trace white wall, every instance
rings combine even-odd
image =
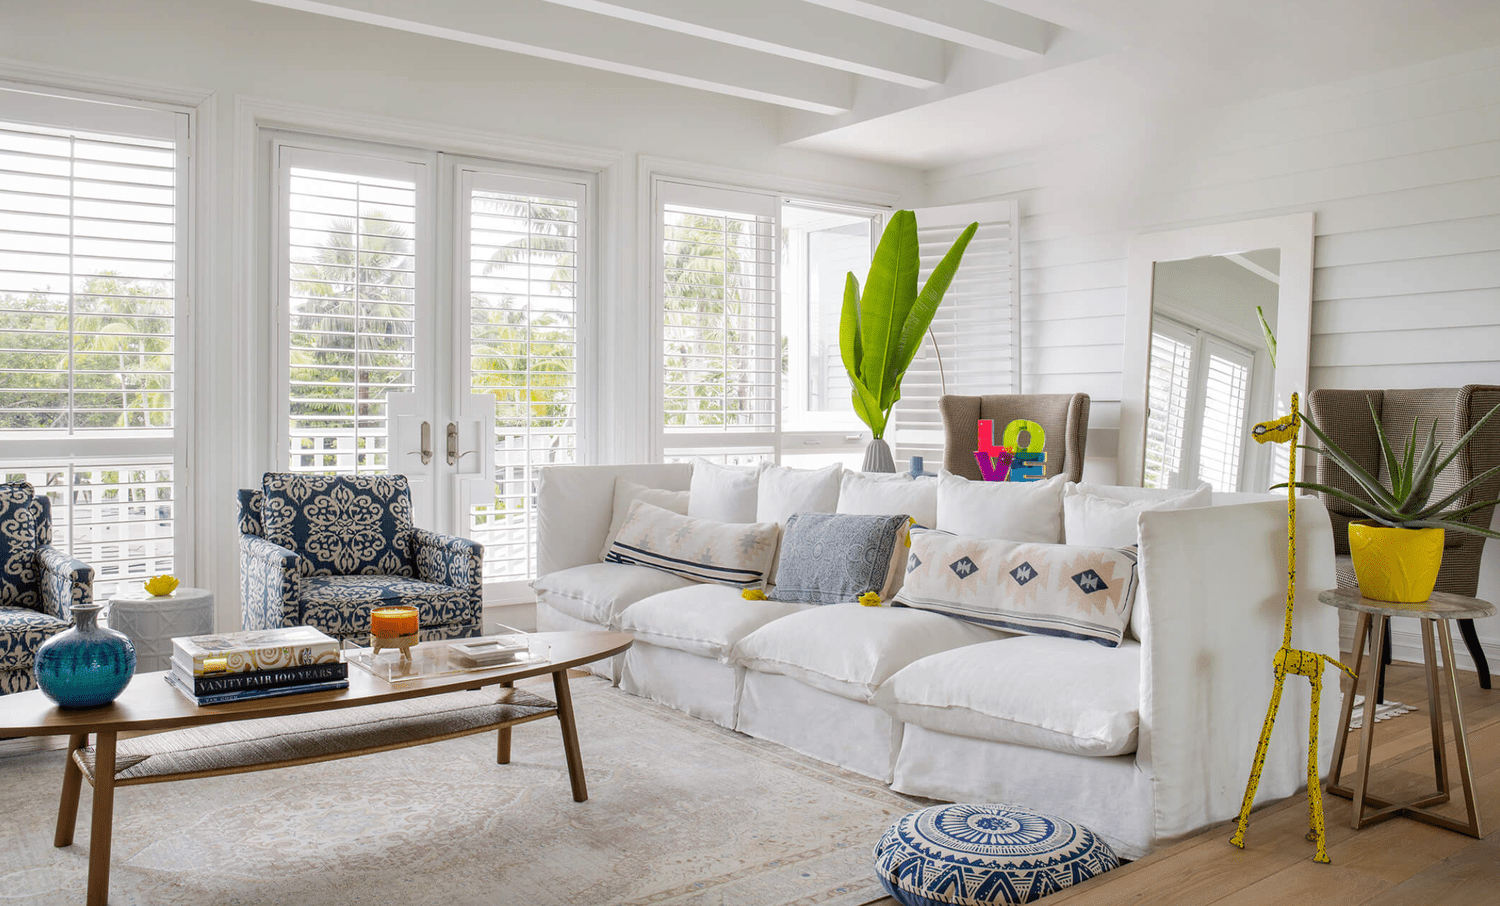
[[[780,179],[812,180],[893,193],[910,203],[923,187],[917,171],[779,147],[777,110],[767,105],[238,0],[71,0],[65,3],[0,0],[0,78],[40,69],[52,84],[67,84],[73,74],[202,91],[214,95],[213,153],[197,187],[210,195],[212,218],[195,226],[211,287],[197,300],[199,369],[194,377],[199,393],[194,449],[198,551],[196,568],[180,565],[179,574],[218,593],[220,628],[239,624],[234,493],[272,465],[245,441],[251,383],[260,362],[236,369],[236,352],[248,341],[241,328],[269,317],[258,298],[243,300],[254,310],[238,311],[237,237],[242,213],[232,179],[236,156],[253,158],[250,138],[236,134],[236,101],[251,98],[502,136],[574,144],[620,156],[613,215],[621,230],[606,240],[615,278],[600,293],[620,318],[610,336],[616,349],[639,350],[645,333],[638,317],[636,219],[637,157],[647,155],[767,174],[768,189]],[[646,380],[615,374],[600,382],[621,396],[600,403],[627,412]],[[630,450],[613,450],[615,458],[634,458]]]
[[[1087,471],[1094,479],[1113,479],[1117,446],[1127,249],[1132,233],[1309,210],[1317,215],[1310,386],[1342,388],[1456,386],[1471,382],[1500,384],[1500,47],[1230,107],[1194,123],[1144,124],[1134,133],[1080,147],[1050,148],[930,172],[927,204],[1018,197],[1022,214],[1024,388],[1036,392],[1088,391],[1093,397]],[[1479,596],[1500,601],[1500,541],[1487,544]],[[1500,671],[1500,618],[1479,625],[1492,667]],[[1414,634],[1399,655],[1415,657]]]

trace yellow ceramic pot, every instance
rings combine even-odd
[[[1350,522],[1348,529],[1350,550],[1361,594],[1370,599],[1399,603],[1419,603],[1427,600],[1433,592],[1441,563],[1444,544],[1444,530],[1440,528],[1394,528],[1366,522]]]

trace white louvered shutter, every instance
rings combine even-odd
[[[656,184],[657,238],[656,308],[658,320],[661,431],[658,451],[669,460],[701,454],[728,461],[773,457],[779,449],[781,361],[776,291],[779,200],[777,196],[662,181]]]
[[[282,212],[282,346],[286,379],[287,462],[289,470],[328,473],[366,473],[398,470],[388,460],[387,392],[411,391],[414,385],[418,307],[417,164],[282,146],[279,157]]]
[[[944,446],[943,424],[937,401],[945,393],[974,395],[1020,392],[1018,213],[1016,202],[984,202],[916,210],[921,264],[919,290],[968,223],[979,222],[979,228],[966,250],[960,267],[933,319],[930,334],[902,381],[902,398],[895,406],[895,442],[899,472],[908,456],[922,455],[930,468],[941,463]]]
[[[1148,384],[1148,410],[1144,456],[1143,486],[1150,488],[1179,487],[1177,477],[1183,473],[1189,418],[1196,336],[1194,331],[1158,316],[1153,324]]]
[[[1203,401],[1198,448],[1197,478],[1201,481],[1207,481],[1215,491],[1240,491],[1241,464],[1247,437],[1248,401],[1253,354],[1210,335],[1203,334],[1200,361]]]
[[[172,570],[188,539],[179,544],[175,504],[183,478],[177,461],[179,318],[185,283],[180,267],[186,223],[187,123],[186,114],[0,89],[0,452],[0,481],[27,481],[52,501],[53,546],[95,567],[95,598],[108,598],[125,581]]]

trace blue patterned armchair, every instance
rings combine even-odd
[[[0,483],[0,694],[24,691],[37,687],[33,671],[36,650],[45,640],[72,626],[72,608],[92,601],[93,568],[63,554],[52,547],[50,501],[44,496],[36,496],[30,483]]]
[[[262,488],[239,490],[240,566],[245,629],[260,629],[306,624],[336,638],[355,638],[369,633],[369,612],[376,607],[402,603],[419,607],[422,640],[469,637],[480,634],[482,619],[482,544],[413,527],[409,483],[403,475],[334,476],[291,473],[265,473]]]

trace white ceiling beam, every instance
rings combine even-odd
[[[1280,274],[1258,264],[1241,254],[1224,254],[1223,258],[1274,284],[1280,285]]]
[[[945,61],[942,40],[886,23],[797,0],[754,0],[750,2],[705,2],[701,0],[545,0],[555,4],[828,67],[920,89],[935,88],[945,80]]]
[[[532,0],[425,0],[417,4],[406,0],[254,0],[262,3],[440,38],[829,115],[847,111],[853,104],[854,78],[849,73],[704,39]]]
[[[1007,57],[1029,59],[1044,55],[1058,27],[1045,20],[1019,13],[985,0],[803,0],[809,3],[867,18],[900,28]]]

